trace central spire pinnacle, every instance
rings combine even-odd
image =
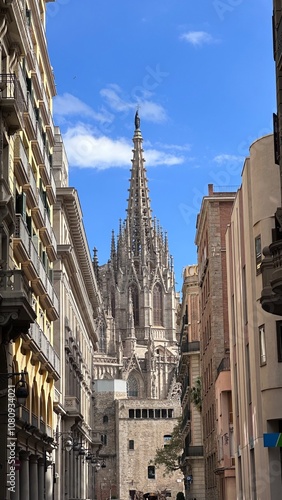
[[[140,118],[138,114],[138,108],[135,114],[135,130],[140,130]]]
[[[143,252],[151,247],[151,241],[153,237],[152,232],[153,228],[151,216],[151,212],[149,194],[145,165],[145,160],[143,156],[143,151],[142,144],[143,140],[140,128],[140,119],[137,109],[135,116],[135,128],[133,140],[134,145],[133,154],[127,213],[127,217],[129,229],[129,236],[131,249],[133,256],[138,256],[145,253]]]

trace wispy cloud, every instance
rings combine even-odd
[[[73,127],[68,129],[64,135],[64,142],[70,165],[81,168],[93,168],[99,170],[104,170],[113,167],[124,167],[129,168],[132,155],[132,143],[123,138],[113,139],[104,135],[99,136],[92,128],[80,123]],[[164,165],[169,166],[178,165],[184,162],[184,157],[155,148],[150,148],[146,150],[146,165],[151,166]]]
[[[193,45],[194,46],[201,46],[205,44],[209,44],[217,42],[216,41],[216,40],[213,36],[208,33],[204,31],[189,31],[191,32],[182,33],[184,34],[180,35],[180,39],[185,41]]]
[[[137,105],[139,106],[142,114],[142,119],[158,123],[163,122],[167,119],[166,112],[164,108],[159,104],[155,102],[151,99],[149,99],[153,94],[144,89],[142,94],[139,99],[130,100],[123,97],[122,89],[118,85],[114,84],[110,84],[105,88],[101,89],[100,94],[103,98],[107,104],[113,111],[120,112],[126,112],[136,110]]]
[[[65,93],[61,95],[57,95],[54,99],[54,114],[58,117],[64,118],[74,116],[82,116],[87,117],[102,123],[111,123],[114,117],[108,110],[102,109],[98,112],[94,110],[88,105],[73,95],[68,93]]]
[[[219,154],[213,158],[213,161],[219,164],[228,163],[238,163],[243,162],[245,158],[244,157],[239,155],[223,154]]]

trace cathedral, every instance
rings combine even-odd
[[[142,144],[143,140],[140,128],[140,119],[136,111],[133,153],[127,213],[124,222],[120,222],[118,235],[112,234],[110,257],[105,265],[99,267],[96,251],[94,251],[93,267],[103,296],[106,312],[106,321],[101,319],[98,326],[100,338],[99,352],[94,354],[94,412],[95,430],[101,434],[102,446],[100,453],[104,467],[95,474],[95,490],[97,500],[116,498],[123,500],[145,497],[174,496],[183,489],[183,475],[178,471],[170,477],[164,476],[162,470],[154,466],[155,451],[168,443],[181,411],[176,372],[178,356],[176,318],[178,305],[178,296],[175,291],[173,260],[169,253],[168,240],[159,223],[152,215]]]

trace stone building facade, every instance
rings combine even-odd
[[[218,449],[217,411],[215,385],[218,374],[218,368],[223,359],[229,357],[229,335],[228,312],[225,234],[227,226],[230,222],[231,212],[235,197],[235,192],[214,192],[213,185],[208,185],[208,195],[203,198],[200,212],[197,219],[196,237],[195,241],[197,246],[199,271],[201,338],[201,363],[203,403],[202,407],[203,423],[203,438],[205,465],[206,500],[218,500],[222,488],[221,483],[225,481],[225,469],[220,468]]]
[[[176,320],[178,300],[175,290],[173,263],[168,247],[168,240],[156,219],[152,218],[143,153],[139,118],[136,112],[135,123],[134,144],[127,214],[126,220],[122,223],[116,240],[113,234],[109,262],[100,268],[95,257],[93,263],[105,302],[107,318],[107,329],[100,333],[100,352],[94,355],[94,378],[100,382],[95,385],[95,410],[94,414],[97,430],[104,433],[102,454],[111,465],[109,476],[106,467],[100,474],[104,475],[106,484],[115,476],[115,490],[118,498],[125,500],[141,492],[155,496],[169,486],[152,464],[157,447],[164,445],[165,436],[169,437],[180,413],[179,388],[176,382],[176,370],[178,359]],[[183,488],[183,482],[177,474],[169,482],[174,495]],[[110,383],[119,382],[122,391],[116,391],[114,386],[108,391]],[[108,410],[111,415],[112,427],[107,420]],[[102,400],[106,414],[101,415]],[[134,463],[133,456],[138,457]]]
[[[275,213],[277,201],[280,195],[279,170],[274,162],[273,149],[273,135],[268,135],[254,142],[250,148],[250,155],[245,161],[242,174],[242,184],[236,196],[226,237],[228,280],[228,297],[231,373],[233,393],[233,404],[234,446],[236,465],[236,488],[237,498],[248,498],[252,500],[275,500],[281,496],[282,487],[281,478],[281,447],[276,443],[278,434],[282,432],[282,339],[281,316],[265,312],[260,305],[260,297],[264,278],[262,272],[263,253],[266,262],[270,255],[267,245],[275,226]],[[264,435],[275,438],[271,444],[264,440]],[[267,164],[267,175],[264,173]]]
[[[180,359],[178,373],[178,379],[181,383],[182,387],[181,401],[182,409],[182,433],[184,446],[184,450],[182,458],[182,465],[185,477],[185,495],[187,499],[197,498],[197,500],[205,500],[205,475],[203,443],[202,412],[202,384],[200,354],[200,321],[199,298],[198,265],[185,266],[183,273],[182,300],[179,313],[180,337],[179,343]]]
[[[55,347],[60,357],[60,371],[63,375],[56,384],[54,407],[57,417],[57,424],[55,434],[56,458],[54,466],[56,471],[55,498],[70,499],[88,499],[94,496],[94,470],[91,466],[91,457],[96,455],[100,442],[94,429],[92,392],[93,366],[93,353],[97,349],[99,325],[104,313],[102,301],[93,267],[83,223],[82,213],[77,191],[68,184],[68,163],[59,129],[55,126],[55,139],[53,168],[56,185],[56,202],[54,206],[54,229],[57,241],[57,259],[54,270],[54,281],[57,293],[60,298],[60,317],[54,324]],[[67,439],[74,443],[71,450],[66,449]]]

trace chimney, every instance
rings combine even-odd
[[[208,184],[208,195],[211,196],[214,194],[213,188],[213,184]]]

